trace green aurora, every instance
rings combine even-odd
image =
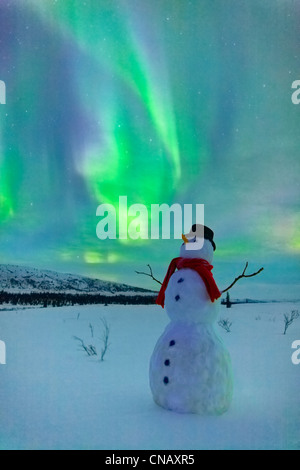
[[[151,204],[205,204],[205,223],[214,230],[216,239],[215,276],[222,289],[243,269],[246,260],[253,269],[265,266],[264,274],[236,288],[233,294],[256,298],[300,298],[299,260],[300,246],[299,177],[300,173],[299,142],[300,107],[292,104],[292,82],[300,78],[300,7],[298,1],[280,0],[191,0],[27,0],[0,4],[0,79],[6,83],[6,105],[0,105],[0,247],[1,263],[19,264],[82,274],[153,288],[151,281],[135,274],[135,269],[141,270],[150,262],[158,277],[162,278],[171,259],[178,255],[179,240],[99,240],[96,235],[98,205],[105,203],[117,206],[120,196],[128,196],[128,204],[143,204],[150,209]]]

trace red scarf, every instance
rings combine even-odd
[[[218,288],[213,277],[212,271],[213,267],[210,263],[203,259],[191,258],[193,259],[179,257],[172,260],[169,267],[158,296],[155,304],[161,305],[164,309],[165,294],[169,281],[171,277],[177,269],[179,270],[185,268],[193,269],[200,275],[204,282],[211,300],[213,302],[221,297],[221,293]]]

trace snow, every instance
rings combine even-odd
[[[232,357],[235,383],[233,402],[229,411],[222,416],[205,417],[194,414],[179,414],[162,409],[153,402],[148,379],[149,361],[156,343],[169,321],[165,312],[158,306],[96,306],[0,311],[0,339],[6,343],[6,365],[0,365],[0,449],[55,449],[156,450],[237,449],[300,449],[300,398],[299,394],[300,367],[292,364],[292,343],[300,338],[300,319],[295,321],[284,336],[283,314],[300,308],[298,303],[234,305],[232,309],[220,307],[219,318],[229,318],[232,323],[231,334],[215,325]],[[87,357],[73,337],[77,336],[101,349],[102,319],[105,318],[110,327],[110,347],[102,363],[97,356]],[[95,331],[92,339],[90,324]]]

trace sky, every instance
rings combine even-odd
[[[217,247],[214,264],[214,274],[220,288],[226,288],[249,261],[249,272],[264,267],[264,272],[259,277],[243,282],[232,291],[232,297],[300,299],[299,129],[300,107],[292,103],[292,83],[300,78],[300,2],[288,0],[191,0],[19,0],[0,3],[0,79],[6,84],[6,105],[0,105],[0,262],[75,273],[151,288],[157,287],[151,279],[135,274],[150,262],[158,278],[163,279],[171,259],[179,255],[180,240],[100,240],[96,234],[98,205],[111,204],[118,210],[120,196],[127,196],[128,205],[143,204],[150,213],[151,204],[205,204],[205,224],[214,230]]]

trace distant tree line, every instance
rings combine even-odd
[[[23,305],[41,306],[45,308],[50,307],[56,307],[80,305],[101,304],[107,305],[110,304],[135,305],[142,305],[155,304],[156,295],[132,295],[116,294],[111,296],[100,294],[79,294],[57,293],[49,293],[45,292],[33,293],[12,293],[1,291],[0,294],[0,304]]]

